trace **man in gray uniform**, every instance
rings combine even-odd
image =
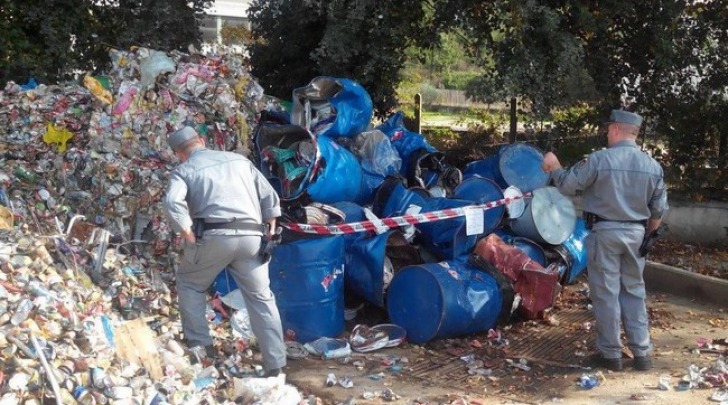
[[[638,252],[645,235],[657,229],[668,207],[662,168],[656,161],[639,149],[635,141],[642,123],[642,116],[622,110],[613,110],[608,125],[608,148],[593,153],[569,170],[563,169],[557,157],[551,152],[544,154],[543,166],[556,187],[567,196],[581,193],[587,226],[592,228],[586,242],[590,290],[596,322],[598,355],[595,360],[597,364],[614,371],[622,370],[620,331],[621,318],[630,349],[634,355],[634,369],[647,370],[651,368],[651,347],[645,299],[646,295],[643,274],[645,260]]]
[[[277,219],[281,214],[278,195],[268,182],[246,157],[233,153],[206,149],[205,142],[192,127],[184,127],[169,136],[168,143],[182,163],[172,172],[164,203],[164,208],[173,229],[185,239],[184,256],[177,274],[177,290],[183,330],[189,348],[204,347],[207,355],[214,356],[213,343],[205,315],[207,291],[218,274],[227,267],[244,297],[251,324],[251,328],[257,339],[267,376],[277,375],[286,363],[286,355],[279,312],[269,282],[268,265],[258,255],[263,237],[272,237]],[[198,231],[193,230],[193,222]]]

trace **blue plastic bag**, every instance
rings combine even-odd
[[[368,204],[373,197],[376,190],[382,183],[387,176],[398,175],[402,162],[398,153],[394,148],[386,135],[378,130],[364,132],[355,137],[349,149],[360,159],[362,174],[362,180],[361,193],[357,202],[364,204]]]
[[[293,96],[291,120],[293,124],[299,125],[309,130],[317,136],[338,137],[354,137],[368,128],[372,117],[373,105],[371,98],[364,88],[357,83],[348,79],[322,76],[314,79],[306,86],[294,89]]]
[[[406,129],[403,122],[404,116],[402,110],[389,117],[383,124],[376,128],[388,135],[390,141],[401,157],[402,161],[400,172],[403,176],[407,176],[410,162],[410,156],[416,151],[422,149],[429,153],[436,152],[435,148],[429,144],[423,135]]]

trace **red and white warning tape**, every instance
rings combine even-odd
[[[408,215],[396,217],[381,218],[377,220],[371,220],[333,225],[316,225],[296,223],[281,223],[282,226],[292,231],[309,234],[328,235],[334,235],[349,234],[370,231],[375,231],[379,229],[386,228],[392,229],[398,227],[438,221],[467,215],[467,210],[478,209],[488,210],[500,206],[509,204],[517,200],[530,197],[532,193],[527,193],[521,196],[505,198],[488,202],[481,204]]]

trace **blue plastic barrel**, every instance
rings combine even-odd
[[[234,290],[238,288],[236,283],[226,266],[220,273],[219,273],[213,282],[211,287],[212,291],[220,296],[224,296]]]
[[[338,236],[306,239],[280,245],[275,248],[269,267],[271,288],[275,295],[285,334],[294,337],[296,341],[304,343],[323,337],[337,337],[344,329],[344,239]]]
[[[544,250],[540,245],[533,241],[527,238],[521,237],[516,237],[511,240],[510,244],[520,249],[526,253],[532,260],[538,263],[543,267],[547,267],[547,259],[546,254]]]
[[[514,186],[524,193],[546,186],[549,180],[548,174],[542,170],[543,154],[537,147],[524,143],[516,143],[500,147],[498,154],[482,160],[469,163],[463,172],[463,177],[467,178],[477,175],[494,180],[502,188]]]
[[[380,307],[384,307],[384,265],[386,254],[387,240],[394,231],[391,231],[369,237],[360,237],[348,244],[346,258],[347,269],[345,277],[345,285],[347,289],[370,303]]]
[[[470,201],[474,204],[482,204],[502,199],[504,195],[500,187],[492,180],[477,176],[473,176],[460,183],[454,190],[454,198],[464,200]],[[501,205],[484,211],[484,235],[488,235],[498,227],[503,217],[505,210],[505,206]]]
[[[590,234],[586,227],[586,222],[581,218],[577,218],[574,232],[562,244],[568,255],[565,259],[567,266],[567,270],[565,280],[566,285],[574,282],[577,277],[583,273],[587,266],[587,258],[586,237]]]
[[[502,298],[500,290],[494,278],[469,264],[458,261],[448,261],[404,267],[396,274],[387,292],[387,309],[391,321],[407,330],[407,339],[413,343],[420,344],[435,339],[454,337],[485,331],[495,326],[502,307]]]

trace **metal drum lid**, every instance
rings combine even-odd
[[[536,242],[544,244],[557,245],[561,244],[570,236],[574,229],[576,220],[576,211],[572,201],[563,195],[554,187],[544,187],[533,191],[531,199],[527,202],[525,210],[521,217],[511,220],[510,227],[516,235],[526,237]]]
[[[500,174],[508,185],[515,186],[525,193],[547,185],[550,176],[542,170],[543,159],[543,155],[541,151],[535,147],[524,143],[518,143],[507,146],[500,151],[499,166]]]
[[[507,204],[506,205],[507,214],[510,219],[518,218],[522,215],[525,209],[525,202],[523,198],[523,194],[518,188],[513,186],[510,186],[503,190],[504,198],[517,198],[517,199]]]
[[[576,222],[576,211],[573,203],[570,199],[563,195],[554,187],[544,187],[534,191],[529,207],[537,232],[546,243],[553,244],[561,244],[571,235],[574,230]]]

